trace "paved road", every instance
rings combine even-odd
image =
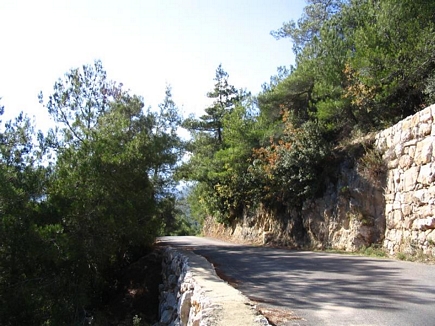
[[[391,325],[398,326],[402,325],[435,326],[435,266],[409,262],[325,253],[236,245],[207,238],[191,237],[164,237],[160,239],[162,244],[189,249],[207,258],[231,284],[235,285],[240,291],[265,309],[287,312],[277,325]]]

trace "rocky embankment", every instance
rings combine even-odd
[[[244,213],[229,226],[216,223],[212,217],[208,218],[204,225],[204,235],[227,239],[231,241],[280,245],[292,247],[327,248],[351,251],[374,245],[382,246],[391,254],[404,253],[412,255],[422,254],[435,257],[435,105],[433,105],[372,136],[372,148],[354,162],[348,154],[337,162],[337,174],[326,186],[322,196],[313,200],[307,200],[299,211],[289,207],[279,210],[270,211],[259,205],[255,208],[245,209]],[[354,144],[349,148],[363,147],[367,144]]]

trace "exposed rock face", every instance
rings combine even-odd
[[[381,242],[384,238],[385,226],[384,208],[385,204],[382,187],[384,182],[371,182],[362,174],[358,170],[357,166],[350,166],[344,162],[340,168],[340,175],[336,184],[330,184],[322,197],[313,201],[305,203],[302,213],[305,226],[310,236],[311,244],[318,248],[331,248],[350,251]]]
[[[343,160],[339,168],[338,179],[329,185],[321,198],[304,202],[302,209],[278,213],[266,211],[262,206],[244,213],[243,218],[235,221],[230,227],[216,224],[211,217],[204,225],[204,231],[206,235],[230,239],[241,242],[267,243],[297,247],[326,248],[344,249],[349,251],[374,244],[382,244],[392,254],[399,252],[414,254],[419,251],[435,257],[435,125],[435,104],[375,135],[375,146],[382,155],[384,170],[379,174],[375,171],[365,171],[349,161]]]
[[[385,224],[384,211],[385,203],[383,195],[382,183],[372,184],[359,174],[356,167],[347,162],[343,162],[340,168],[340,176],[335,184],[330,183],[323,196],[314,200],[306,201],[300,211],[291,210],[279,213],[267,211],[262,207],[244,213],[243,221],[236,221],[231,227],[215,224],[210,218],[203,229],[206,235],[235,240],[234,241],[287,246],[295,248],[315,248],[320,249],[331,248],[351,251],[370,244],[382,242],[385,230]]]
[[[376,145],[385,151],[384,158],[388,163],[388,171],[387,184],[385,190],[385,204],[386,228],[384,246],[390,253],[404,252],[414,254],[418,251],[435,256],[435,144],[435,104],[415,114],[405,119],[392,127],[377,134],[376,139]]]

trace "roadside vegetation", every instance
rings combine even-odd
[[[150,252],[156,237],[171,232],[175,228],[189,232],[189,226],[182,224],[174,190],[173,170],[182,155],[183,143],[176,134],[181,120],[168,87],[157,110],[144,110],[143,99],[124,90],[121,85],[109,80],[100,62],[71,70],[55,83],[52,95],[40,94],[40,101],[57,124],[46,133],[36,132],[30,120],[22,114],[15,119],[4,124],[0,134],[1,163],[0,168],[0,319],[2,325],[73,325],[82,323],[86,318],[107,305],[110,294],[119,291],[120,279],[125,268]]]
[[[385,249],[378,245],[375,244],[370,246],[364,246],[357,250],[352,252],[344,250],[332,249],[326,249],[327,252],[336,253],[347,255],[359,255],[377,258],[386,258],[414,262],[429,264],[434,264],[435,262],[433,255],[424,254],[422,250],[416,250],[413,252],[404,253],[406,252],[399,252],[392,257]]]
[[[291,39],[297,63],[293,66],[279,68],[277,75],[264,84],[262,92],[254,97],[248,93],[231,85],[228,74],[219,67],[216,72],[215,87],[208,95],[214,101],[203,116],[188,118],[182,125],[191,132],[192,139],[187,148],[191,153],[191,159],[182,165],[176,176],[194,182],[190,195],[191,211],[196,220],[203,221],[206,216],[213,216],[216,221],[229,224],[245,212],[260,206],[267,211],[283,211],[301,206],[303,201],[322,193],[325,179],[334,180],[334,165],[340,155],[336,150],[352,153],[355,143],[369,133],[388,127],[433,103],[435,98],[435,2],[425,0],[381,1],[373,0],[308,0],[301,19],[284,23],[281,28],[270,33],[278,39]],[[370,180],[377,180],[384,171],[385,164],[370,146],[366,146],[367,154],[362,154],[361,165]]]

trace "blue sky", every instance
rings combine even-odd
[[[206,93],[212,89],[215,70],[220,63],[230,76],[230,82],[238,88],[245,88],[255,94],[260,91],[262,83],[267,82],[278,66],[295,63],[290,40],[275,40],[268,32],[279,28],[283,22],[300,17],[305,4],[303,0],[99,0],[0,0],[0,34],[1,38],[0,65],[0,96],[6,112],[3,120],[16,116],[18,112],[23,111],[36,118],[38,129],[48,124],[48,118],[44,108],[38,103],[37,95],[41,89],[46,96],[50,94],[55,81],[70,69],[101,59],[110,79],[121,82],[135,94],[143,96],[147,106],[155,107],[163,99],[166,83],[172,86],[174,99],[186,116],[189,112],[199,116],[207,105]]]

